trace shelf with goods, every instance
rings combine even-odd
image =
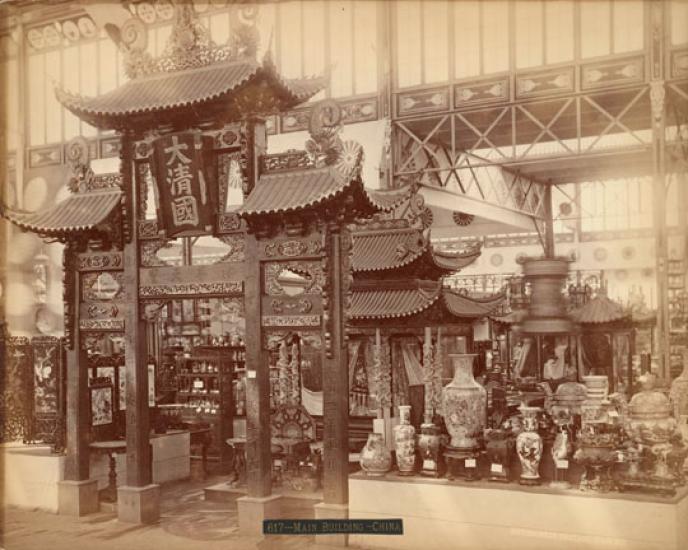
[[[235,376],[241,376],[241,372],[245,370],[244,365],[245,350],[243,346],[198,346],[189,353],[177,359],[177,402],[183,406],[181,415],[184,422],[190,425],[210,425],[211,431],[210,456],[219,457],[222,471],[227,470],[231,462],[231,451],[224,441],[233,436],[233,420],[236,415],[236,383]]]

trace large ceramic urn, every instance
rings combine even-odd
[[[654,389],[654,375],[645,375],[640,378],[642,391],[633,396],[629,404],[629,416],[628,425],[630,434],[637,442],[648,446],[668,443],[677,430],[677,420],[672,416],[673,412],[671,402],[663,393]]]
[[[390,470],[392,463],[392,458],[391,453],[386,445],[382,434],[376,433],[369,433],[367,441],[360,454],[360,464],[365,473],[370,476],[381,476]]]
[[[608,412],[612,407],[608,399],[609,381],[607,375],[590,375],[581,377],[586,389],[586,398],[581,407],[583,423],[605,423],[609,421]]]
[[[410,422],[410,416],[411,406],[407,405],[399,405],[399,414],[400,422],[393,430],[396,458],[399,475],[413,475],[415,467],[415,428]]]
[[[475,381],[473,374],[473,362],[476,354],[449,354],[454,368],[454,379],[442,389],[442,413],[448,431],[451,437],[450,447],[456,450],[471,451],[479,448],[482,435],[487,423],[487,393],[485,388]]]
[[[524,406],[519,409],[523,416],[522,423],[523,430],[518,435],[516,439],[516,449],[521,465],[521,474],[519,482],[525,485],[536,485],[540,483],[539,466],[543,449],[543,444],[542,439],[538,432],[538,415],[541,410],[539,407]]]

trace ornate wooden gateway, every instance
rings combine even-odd
[[[65,241],[65,322],[68,380],[66,480],[60,486],[60,513],[83,515],[97,509],[96,481],[89,478],[89,434],[94,397],[89,395],[88,371],[100,367],[117,369],[118,408],[111,402],[102,412],[104,418],[121,407],[126,425],[126,484],[118,489],[120,521],[155,522],[159,515],[159,491],[151,476],[148,358],[150,324],[171,301],[195,298],[229,300],[244,308],[246,324],[246,440],[248,496],[238,502],[241,529],[258,532],[277,499],[271,495],[270,417],[267,339],[288,330],[309,333],[321,341],[324,397],[324,502],[318,514],[342,518],[348,501],[348,379],[346,355],[345,317],[351,282],[351,237],[347,225],[393,206],[397,192],[376,194],[366,192],[360,177],[362,150],[358,144],[338,139],[340,109],[332,102],[322,103],[313,114],[308,152],[266,156],[265,115],[289,109],[315,95],[325,83],[321,79],[289,80],[278,75],[268,53],[261,63],[255,60],[256,43],[249,31],[243,43],[215,46],[195,17],[191,4],[178,4],[176,9],[176,22],[163,56],[155,60],[145,53],[145,29],[133,19],[122,28],[122,47],[130,81],[107,94],[87,99],[58,89],[58,100],[76,116],[101,129],[115,129],[121,136],[121,167],[119,177],[96,176],[89,166],[88,148],[83,140],[73,140],[66,149],[72,164],[71,197],[40,213],[7,210],[4,214],[12,222],[47,239]],[[210,237],[224,242],[230,252],[214,265],[199,265],[191,260],[194,241]],[[298,274],[306,283],[298,297],[285,292],[278,278],[285,271]],[[157,252],[169,246],[182,246],[183,265],[169,265]],[[229,208],[230,181],[238,181],[244,204]]]

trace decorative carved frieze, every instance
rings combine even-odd
[[[120,312],[118,307],[114,304],[110,305],[102,304],[91,304],[86,307],[87,316],[91,319],[112,319],[117,317]]]
[[[181,283],[177,284],[164,284],[139,286],[139,298],[152,298],[203,295],[212,295],[235,294],[243,292],[243,281],[219,281],[217,282]]]
[[[575,85],[574,67],[566,67],[555,70],[518,75],[515,78],[516,97],[519,98],[545,96],[554,94],[574,91]]]
[[[138,221],[138,235],[139,239],[158,239],[160,236],[160,232],[158,226],[157,221],[153,220],[148,220],[144,221]]]
[[[449,88],[442,87],[428,90],[418,90],[396,94],[396,111],[399,116],[409,115],[419,113],[446,111],[449,107]]]
[[[307,299],[302,299],[295,301],[287,301],[280,299],[273,299],[271,303],[271,308],[274,313],[281,314],[287,312],[309,313],[312,309],[313,305],[311,301]]]
[[[263,172],[271,172],[283,170],[288,170],[308,168],[314,165],[307,152],[303,150],[289,150],[282,153],[263,155],[261,159]]]
[[[81,330],[115,331],[120,331],[124,330],[124,319],[80,319],[79,326]]]
[[[219,215],[218,222],[218,233],[226,233],[233,232],[237,231],[241,229],[242,223],[241,218],[237,214],[233,213],[224,213]]]
[[[581,86],[583,90],[601,88],[614,86],[622,84],[630,84],[642,82],[644,79],[644,56],[618,59],[611,59],[606,61],[588,64],[581,67]]]
[[[320,315],[263,315],[261,321],[262,326],[267,327],[286,327],[290,326],[297,327],[316,327],[320,326]]]
[[[366,98],[358,98],[351,100],[337,102],[341,109],[341,124],[350,124],[378,119],[378,106],[377,97],[373,96]],[[307,130],[312,116],[312,107],[295,110],[284,113],[280,116],[280,129],[284,133]]]
[[[83,253],[78,255],[78,269],[81,271],[97,271],[104,270],[123,269],[123,257],[121,252],[94,252],[90,253]]]
[[[463,83],[459,84],[454,87],[454,103],[455,107],[460,108],[468,105],[481,104],[491,102],[500,102],[509,100],[509,89],[510,91],[509,78],[503,78]]]
[[[290,240],[279,242],[272,242],[265,245],[264,250],[265,257],[272,258],[282,256],[290,258],[301,256],[320,255],[322,248],[322,244],[320,240]]]

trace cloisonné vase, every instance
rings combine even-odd
[[[396,457],[399,475],[413,475],[415,467],[415,429],[410,422],[410,416],[411,406],[407,405],[399,405],[399,412],[400,424],[394,427],[393,431]]]
[[[381,476],[390,470],[392,463],[392,458],[391,453],[384,442],[383,435],[378,433],[369,433],[367,441],[360,454],[360,465],[367,475],[372,476]]]
[[[442,413],[448,431],[451,437],[450,447],[459,450],[475,450],[479,448],[482,435],[487,423],[487,393],[485,388],[475,381],[473,374],[473,362],[476,354],[450,354],[454,370],[454,379],[442,389]]]
[[[521,470],[520,483],[526,485],[538,485],[540,480],[539,471],[539,466],[542,455],[543,446],[542,437],[537,433],[538,425],[538,415],[541,409],[539,407],[521,406],[520,410],[523,416],[523,429],[516,439],[516,449],[521,465]]]

